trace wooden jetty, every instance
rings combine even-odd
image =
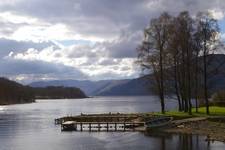
[[[134,114],[123,114],[117,113],[115,114],[109,113],[107,114],[83,114],[76,116],[68,116],[56,119],[55,120],[55,124],[57,125],[61,125],[61,130],[64,131],[113,131],[138,131],[142,130],[142,132],[145,126],[145,122],[141,119],[140,115]]]
[[[136,127],[143,127],[145,123],[146,122],[79,122],[71,121],[67,121],[61,124],[61,130],[64,131],[99,131],[108,131],[106,132],[113,131],[137,131],[139,128]]]
[[[86,122],[125,122],[137,119],[141,116],[134,114],[112,114],[108,113],[110,114],[83,114],[76,116],[68,116],[60,118],[55,119],[55,124],[62,124],[64,122],[69,121]]]

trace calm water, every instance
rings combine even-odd
[[[153,135],[148,135],[137,132],[90,132],[61,132],[60,127],[54,125],[54,118],[56,118],[67,115],[74,115],[82,113],[120,112],[141,112],[160,111],[159,102],[155,97],[144,96],[142,97],[104,97],[84,99],[68,100],[38,100],[37,103],[5,106],[0,106],[0,150],[105,150],[103,149],[112,150],[138,150],[206,150],[208,149],[213,150],[225,150],[225,144],[218,142],[210,143],[204,141],[206,137],[194,135],[167,135],[163,134]],[[176,102],[172,101],[167,102],[167,109],[171,109]]]

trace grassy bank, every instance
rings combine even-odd
[[[206,113],[206,109],[207,108],[203,107],[198,108],[198,112],[196,112],[195,108],[192,108],[192,115],[189,115],[189,114],[185,112],[173,111],[168,111],[164,113],[166,114],[164,114],[157,112],[153,114],[157,115],[170,116],[174,117],[174,119],[190,118],[191,117],[200,117],[215,116],[225,116],[225,107],[212,106],[208,109],[210,110],[210,115],[207,115]]]
[[[172,116],[174,119],[179,121],[181,119],[197,117],[206,117],[209,119],[202,121],[194,121],[186,122],[176,126],[174,126],[164,129],[164,132],[171,133],[175,133],[192,134],[196,134],[208,136],[206,140],[214,141],[214,140],[218,141],[225,142],[225,135],[224,131],[225,127],[225,123],[223,118],[225,117],[225,107],[220,107],[212,106],[208,109],[210,109],[210,115],[206,115],[206,109],[205,107],[201,107],[199,108],[197,114],[195,108],[192,109],[192,115],[187,114],[189,113],[174,111],[168,111],[164,114],[160,113],[153,113],[156,115],[168,116]]]

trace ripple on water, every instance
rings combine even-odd
[[[206,150],[208,143],[205,141],[205,137],[188,136],[182,135],[183,136],[173,135],[169,136],[153,135],[146,135],[136,132],[96,132],[92,133],[86,132],[61,132],[60,126],[54,126],[54,119],[69,114],[79,114],[83,112],[99,113],[104,112],[136,112],[159,111],[160,106],[158,101],[153,97],[149,96],[149,97],[144,96],[142,97],[106,97],[86,99],[66,100],[41,100],[36,103],[21,105],[0,106],[0,150],[38,150],[42,149],[51,150],[60,150],[64,149],[69,150],[115,150],[113,149],[122,150],[138,150],[136,149],[145,150],[178,150],[182,149],[182,145],[190,145],[191,141],[193,145],[192,150]],[[225,150],[225,145],[219,142],[209,143],[210,146],[209,149],[214,150]],[[172,100],[168,105],[172,110],[176,105]],[[197,140],[199,144],[199,147],[196,146]]]

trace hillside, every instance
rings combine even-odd
[[[24,86],[20,84],[13,81],[11,81],[5,78],[0,78],[0,105],[14,104],[27,103],[34,102],[35,96],[34,98],[34,94],[31,88],[27,86]]]
[[[152,78],[150,81],[145,75],[145,77],[135,78],[137,79],[117,80],[109,80],[91,81],[65,80],[43,81],[31,83],[30,86],[35,87],[57,86],[73,87],[77,87],[84,91],[87,95],[111,96],[140,95],[151,95],[155,93],[151,90],[152,80],[153,82]],[[211,61],[209,68],[209,84],[208,82],[210,94],[211,93],[213,93],[221,89],[225,89],[225,55],[221,54],[215,54],[213,55],[209,55],[207,59]],[[201,63],[202,62],[202,58],[200,57],[199,59]]]
[[[14,81],[9,80],[5,78],[0,78],[0,105],[17,104],[28,103],[35,102],[35,99],[53,99],[76,98],[85,98],[87,97],[84,92],[79,89],[80,88],[70,87],[50,87],[34,88],[29,86],[25,86],[18,83]]]
[[[73,87],[78,87],[88,95],[91,96],[105,96],[110,95],[108,96],[125,95],[147,95],[151,94],[149,91],[147,84],[146,86],[147,80],[143,78],[138,78],[136,79],[116,80],[106,80],[94,81],[90,81],[66,80],[60,80],[46,81],[34,82],[30,84],[29,85],[29,86],[36,87],[58,86]]]
[[[35,96],[35,98],[40,99],[69,99],[80,98],[84,98],[88,97],[84,94],[85,93],[78,88],[72,87],[62,87],[50,86],[48,87],[41,87],[41,88],[39,87],[33,88],[33,92]]]
[[[51,81],[44,81],[34,82],[30,84],[29,85],[29,86],[34,87],[39,87],[56,86],[73,87],[77,87],[81,89],[85,93],[88,95],[92,95],[95,90],[100,88],[104,86],[110,82],[106,80],[107,81],[101,81],[97,82],[99,81],[94,82],[96,81],[92,81],[84,80],[86,81],[72,80],[53,80]]]
[[[210,65],[209,67],[208,65],[209,71],[209,75],[208,73],[209,80],[208,84],[209,88],[209,90],[211,94],[218,91],[219,90],[224,90],[225,88],[225,55],[221,54],[215,54],[213,55],[209,55],[207,59],[211,62]],[[202,61],[201,59],[200,61]]]
[[[97,95],[103,91],[107,90],[105,89],[110,89],[110,88],[123,83],[130,81],[130,80],[126,79],[128,80],[105,80],[95,81],[81,80],[83,81],[75,80],[60,80],[44,81],[34,82],[30,84],[29,85],[29,86],[34,87],[39,87],[56,86],[73,87],[77,87],[81,89],[86,94],[90,96]]]
[[[113,84],[109,84],[106,88],[102,89],[97,92],[96,91],[96,95],[105,96],[123,96],[130,95],[134,96],[141,95],[151,95],[152,93],[150,89],[149,82],[146,78],[147,77],[142,77],[140,78],[129,80],[126,82],[124,82],[112,85]]]

